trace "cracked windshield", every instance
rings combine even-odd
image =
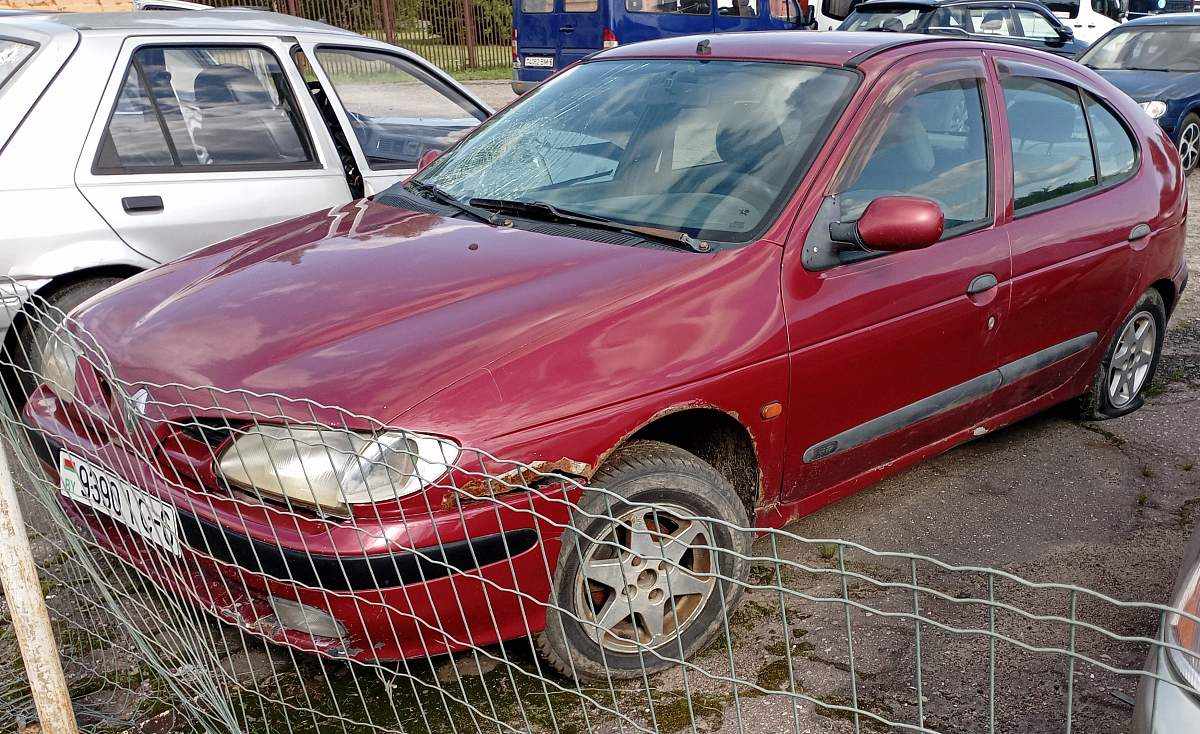
[[[611,222],[660,228],[696,237],[729,242],[747,242],[763,230],[812,160],[858,78],[852,72],[799,64],[746,62],[630,60],[583,64],[501,115],[417,175],[409,187],[414,191],[440,190],[458,201],[495,211],[528,212],[530,203],[549,204],[554,210]]]

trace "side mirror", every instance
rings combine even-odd
[[[829,225],[829,236],[835,241],[849,243],[868,250],[887,252],[913,250],[928,247],[940,240],[944,230],[944,215],[939,205],[930,199],[908,196],[884,196],[871,201],[856,222],[834,222]]]
[[[1056,28],[1059,38],[1065,41],[1071,41],[1074,37],[1074,32],[1072,28],[1064,25],[1061,25]]]
[[[421,156],[418,162],[417,170],[419,171],[425,168],[437,158],[439,157],[442,151],[438,149],[428,149]]]
[[[815,7],[810,4],[806,4],[800,8],[797,24],[800,29],[817,30],[817,22],[815,16]]]

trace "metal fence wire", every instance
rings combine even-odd
[[[80,728],[98,732],[414,732],[430,734],[765,731],[1027,732],[1124,731],[1143,661],[1152,649],[1194,654],[1154,635],[1163,620],[1195,617],[1159,604],[1121,600],[1067,583],[1036,583],[996,569],[952,565],[918,554],[875,551],[844,540],[803,538],[786,530],[747,528],[688,514],[676,505],[639,503],[626,489],[586,483],[565,464],[547,470],[296,397],[196,386],[126,382],[79,324],[35,298],[13,326],[39,343],[37,355],[10,344],[4,354],[8,398],[3,433]],[[11,625],[0,625],[0,729],[23,731],[35,718]],[[617,451],[609,461],[638,462],[637,446]],[[37,385],[20,417],[11,407],[31,385]],[[376,501],[346,505],[369,492]]]
[[[413,50],[448,71],[510,67],[512,63],[512,33],[513,21],[511,0],[263,0],[259,3],[240,0],[204,0],[206,4],[218,7],[258,7],[323,22]]]

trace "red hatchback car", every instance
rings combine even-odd
[[[531,634],[556,668],[577,677],[638,674],[690,655],[716,634],[749,569],[750,526],[777,527],[932,455],[1075,397],[1086,419],[1115,418],[1138,408],[1156,367],[1169,314],[1184,287],[1185,183],[1174,145],[1136,104],[1085,67],[1038,52],[922,35],[779,32],[668,39],[609,50],[569,68],[486,123],[409,180],[377,196],[250,233],[126,281],[80,308],[47,356],[48,376],[24,412],[73,519],[119,556],[211,612],[277,642],[362,660],[427,656]],[[536,480],[534,469],[561,471],[600,491]],[[489,485],[478,477],[508,470],[482,453],[526,464]],[[105,354],[103,371],[77,356],[92,340]]]

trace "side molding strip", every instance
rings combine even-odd
[[[1056,362],[1091,347],[1098,338],[1097,332],[1090,332],[1023,357],[982,375],[954,386],[856,426],[808,448],[803,455],[803,462],[810,463],[824,459],[900,430],[926,419],[971,402],[1047,367]]]

